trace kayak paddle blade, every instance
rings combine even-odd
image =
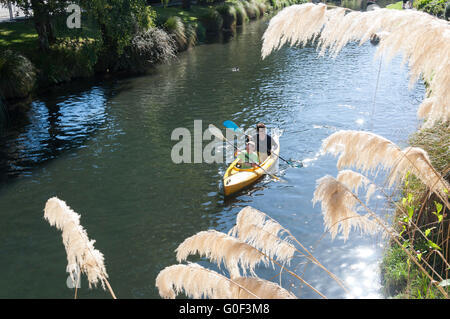
[[[239,126],[238,126],[233,122],[229,120],[227,120],[223,122],[223,125],[227,128],[233,130],[233,131],[242,133],[242,131]]]

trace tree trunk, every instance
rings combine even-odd
[[[9,3],[7,3],[9,11],[10,19],[12,21],[14,17],[13,18],[13,14],[12,5],[10,1],[7,2]]]
[[[56,38],[54,35],[53,30],[50,19],[50,14],[48,11],[48,9],[43,1],[35,0],[31,0],[31,6],[33,13],[33,17],[36,31],[37,31],[40,49],[44,51],[48,51],[49,45],[55,42]]]

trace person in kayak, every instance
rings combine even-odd
[[[277,144],[270,135],[268,135],[266,131],[266,127],[264,123],[258,123],[256,126],[256,138],[255,136],[256,144],[256,150],[259,156],[260,161],[263,162],[271,155],[272,150],[277,148],[278,146]]]
[[[238,160],[239,158],[238,164],[238,168],[244,169],[248,169],[256,167],[259,162],[258,154],[257,154],[255,150],[256,150],[255,143],[252,141],[248,141],[246,144],[246,149],[238,154]]]

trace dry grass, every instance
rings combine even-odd
[[[89,287],[96,286],[100,282],[104,290],[106,285],[114,298],[116,298],[107,280],[108,276],[104,263],[104,256],[100,251],[94,248],[95,240],[89,240],[87,233],[83,227],[79,224],[80,216],[76,213],[63,201],[54,196],[48,200],[45,206],[44,213],[44,218],[53,226],[62,231],[62,236],[63,242],[67,255],[68,262],[67,269],[73,281],[77,267],[82,273],[86,274],[89,283]]]

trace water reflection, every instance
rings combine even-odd
[[[38,164],[57,157],[63,151],[78,146],[82,146],[88,137],[106,122],[106,98],[102,87],[93,87],[87,91],[81,92],[75,95],[59,96],[55,99],[49,98],[32,102],[28,111],[23,116],[23,122],[7,130],[0,139],[1,150],[3,154],[0,158],[0,181],[13,177],[30,175],[33,168]]]

